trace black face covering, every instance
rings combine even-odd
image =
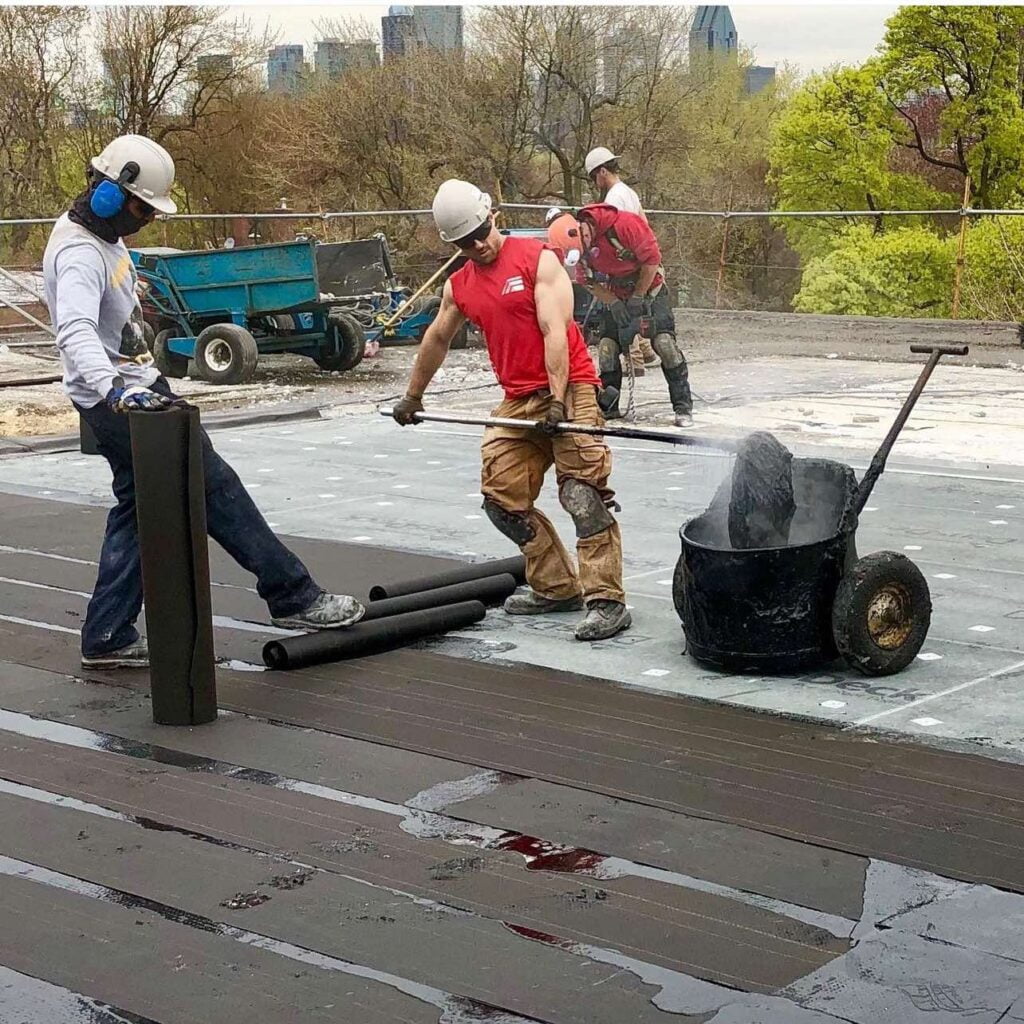
[[[69,211],[69,219],[85,228],[106,242],[113,243],[120,238],[133,235],[148,223],[146,219],[138,217],[131,213],[126,202],[120,212],[110,218],[100,218],[90,208],[90,199],[93,185],[87,190],[75,198]]]

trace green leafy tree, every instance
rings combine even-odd
[[[839,68],[813,77],[799,90],[774,125],[770,147],[771,178],[777,190],[777,210],[864,210],[941,208],[951,204],[922,178],[893,172],[888,163],[897,126],[895,114],[880,88],[880,66],[872,61],[859,69]],[[849,224],[838,218],[786,222],[786,234],[806,259],[824,253],[844,237]],[[874,224],[876,231],[884,228],[880,217]]]
[[[1011,200],[1024,182],[1024,94],[1021,87],[1024,64],[1024,6],[937,6],[901,7],[889,20],[878,68],[878,88],[896,120],[892,131],[893,143],[914,154],[922,163],[956,173],[960,184],[969,173],[978,206],[991,209]],[[945,101],[935,126],[920,116],[920,97],[934,95]]]
[[[794,309],[799,312],[900,317],[944,317],[949,315],[952,291],[955,240],[943,240],[926,227],[901,228],[880,234],[863,225],[847,229],[840,244],[827,254],[812,259],[805,268],[801,288],[794,301]]]
[[[1024,218],[1011,217],[1007,218],[982,218],[972,224],[966,236],[961,314],[965,318],[1024,322]]]

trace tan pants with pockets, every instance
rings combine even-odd
[[[622,542],[617,521],[600,533],[577,540],[578,572],[549,519],[534,506],[548,469],[554,464],[559,485],[565,479],[575,479],[593,486],[609,506],[615,493],[607,486],[612,464],[610,450],[601,438],[568,433],[550,437],[538,431],[488,427],[483,437],[481,487],[483,496],[509,512],[523,514],[536,534],[521,548],[526,559],[526,577],[531,588],[542,597],[561,600],[582,594],[586,602],[600,599],[624,602],[622,579]],[[571,384],[566,399],[568,419],[578,422],[598,425],[604,423],[596,398],[596,389],[591,385]],[[536,420],[545,418],[551,398],[546,391],[515,399],[506,399],[491,414],[497,417]]]

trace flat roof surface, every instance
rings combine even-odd
[[[897,450],[862,519],[858,550],[904,550],[926,573],[936,608],[924,658],[895,677],[873,681],[831,665],[793,678],[718,675],[687,657],[669,586],[682,522],[704,508],[731,459],[629,442],[613,445],[634,629],[607,644],[576,644],[570,614],[525,623],[493,610],[478,627],[405,651],[292,673],[262,672],[259,655],[270,622],[246,575],[217,551],[212,560],[222,714],[214,725],[181,730],[151,724],[145,673],[82,675],[77,633],[92,584],[107,500],[107,467],[76,452],[0,459],[0,860],[0,1018],[18,1021],[254,1021],[597,1022],[697,1020],[726,1024],[802,1024],[1024,1020],[1022,789],[1024,727],[1015,692],[1024,672],[1020,445],[1001,463],[957,459],[956,430],[931,454],[919,448],[957,405],[972,420],[961,377],[937,375],[934,396]],[[378,578],[418,574],[442,559],[500,557],[514,552],[480,512],[478,434],[473,428],[401,428],[369,412],[338,418],[217,430],[214,439],[268,516],[329,587],[361,593]],[[831,406],[849,427],[808,442],[791,426],[774,429],[800,455],[828,450],[862,470],[914,368],[820,364],[812,379],[789,366],[736,368],[736,393],[756,379],[781,423],[826,422],[821,412],[778,412],[787,402]],[[745,429],[746,403],[727,399],[702,411],[708,431],[732,435]],[[549,488],[540,500],[567,538],[572,530]]]

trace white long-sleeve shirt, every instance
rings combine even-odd
[[[143,328],[141,308],[135,291],[136,273],[124,242],[107,243],[64,215],[56,222],[46,248],[43,263],[44,290],[62,364],[65,392],[77,404],[88,409],[103,400],[119,376],[128,384],[152,385],[160,374],[154,366],[140,366],[122,357],[138,350]]]

